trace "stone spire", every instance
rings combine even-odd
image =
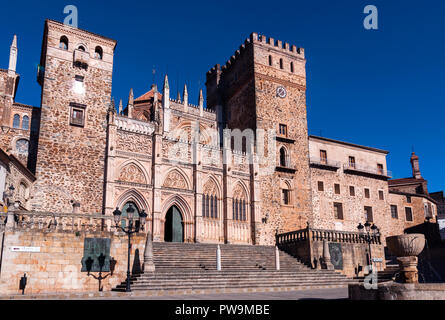
[[[188,105],[188,93],[186,84],[184,86],[183,97],[184,109],[185,107],[185,110]]]
[[[199,98],[199,100],[198,104],[200,108],[203,108],[203,104],[204,102],[202,89],[200,89]]]
[[[170,93],[168,80],[168,76],[166,74],[165,76],[164,83],[162,101],[164,110],[169,108],[170,97]]]
[[[180,102],[181,102],[181,96],[179,90],[177,93],[177,101]]]
[[[419,163],[419,158],[413,151],[410,160],[412,168],[413,178],[420,179],[422,179]]]
[[[122,113],[123,106],[122,99],[120,99],[118,113],[120,116]]]
[[[200,112],[200,116],[203,116],[203,105],[204,101],[202,89],[200,89],[199,98],[199,99],[198,103]]]
[[[170,122],[170,107],[169,109],[170,95],[168,79],[167,75],[165,75],[163,92],[162,101],[162,106],[164,111],[163,116],[163,128],[164,132],[169,132]]]
[[[17,57],[18,53],[17,42],[17,37],[18,36],[14,35],[12,43],[10,49],[9,66],[8,68],[9,72],[15,73],[16,71]]]
[[[132,118],[133,112],[134,98],[133,89],[131,88],[130,90],[128,102],[127,106],[128,110],[128,112],[127,116],[130,118]]]

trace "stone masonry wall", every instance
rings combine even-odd
[[[80,203],[80,212],[91,213],[103,212],[103,199],[106,138],[107,111],[110,103],[112,74],[113,53],[115,42],[101,37],[93,36],[89,33],[53,22],[47,22],[45,50],[46,54],[43,58],[45,65],[45,79],[43,84],[40,131],[38,150],[36,174],[38,179],[35,197],[33,204],[35,210],[48,211],[71,212],[72,208],[71,200]],[[83,127],[70,125],[70,103],[77,103],[85,105],[85,123]],[[84,46],[88,58],[88,69],[73,66],[73,53],[80,45]],[[61,36],[67,36],[69,41],[68,50],[59,49],[59,43]],[[95,48],[99,44],[103,50],[103,60],[93,58]],[[83,92],[76,91],[75,76],[83,77]]]
[[[6,231],[3,250],[3,259],[1,263],[0,284],[0,294],[19,294],[19,281],[25,272],[28,278],[26,293],[88,292],[98,291],[98,281],[94,279],[85,272],[81,272],[81,260],[83,256],[84,237],[111,238],[111,250],[110,255],[116,262],[114,273],[103,281],[104,291],[108,291],[126,279],[127,259],[127,236],[122,234],[94,232],[90,232],[86,235],[83,231],[79,233],[28,231]],[[137,269],[137,265],[142,266],[145,241],[145,234],[139,234],[132,237],[131,266]],[[40,252],[11,252],[11,246],[40,247]]]

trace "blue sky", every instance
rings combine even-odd
[[[157,69],[156,82],[161,85],[163,75],[168,72],[172,91],[188,82],[190,103],[197,103],[199,87],[204,87],[206,71],[217,63],[223,64],[253,31],[305,48],[307,60],[307,100],[309,133],[389,150],[388,167],[397,178],[411,176],[409,159],[413,146],[420,159],[422,174],[429,182],[429,191],[443,190],[444,186],[445,131],[443,127],[445,115],[445,43],[444,39],[445,21],[445,2],[436,0],[416,1],[399,0],[275,1],[115,1],[19,1],[2,3],[2,18],[0,22],[0,68],[7,68],[10,42],[14,33],[18,35],[19,56],[17,70],[22,75],[16,101],[40,106],[40,88],[36,81],[36,67],[39,62],[44,20],[48,18],[64,21],[63,7],[70,4],[76,5],[79,13],[79,27],[117,40],[113,79],[113,95],[117,101],[121,98],[126,102],[129,90],[133,86],[136,96],[148,91],[152,82],[153,65]],[[379,30],[366,30],[363,26],[363,9],[368,4],[375,5],[379,11]]]

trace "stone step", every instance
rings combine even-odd
[[[222,289],[241,288],[267,288],[337,286],[357,282],[357,280],[347,278],[339,273],[332,270],[312,270],[293,257],[284,252],[280,251],[280,271],[275,270],[275,256],[276,252],[274,246],[232,245],[220,244],[222,271],[216,271],[216,244],[153,243],[153,258],[157,271],[153,274],[142,274],[131,278],[132,288],[136,290],[145,290],[149,291],[158,290]],[[125,281],[115,289],[122,291],[125,287]]]

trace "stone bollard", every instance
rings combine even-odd
[[[276,270],[279,271],[280,269],[280,263],[279,250],[277,246],[275,246],[275,262]]]
[[[147,237],[144,252],[144,263],[143,272],[146,273],[151,272],[155,272],[155,266],[153,260],[153,250],[152,237],[150,232],[148,230],[147,235]]]
[[[397,260],[399,264],[401,273],[401,278],[400,280],[404,283],[418,283],[418,271],[417,267],[418,263],[418,260],[417,256],[410,256],[406,257],[398,257]]]
[[[328,242],[327,240],[323,240],[323,257],[324,267],[329,270],[333,270],[334,268],[333,264],[331,263],[331,259],[330,255]]]
[[[217,271],[221,271],[221,250],[219,244],[217,247],[216,255],[216,259]]]

